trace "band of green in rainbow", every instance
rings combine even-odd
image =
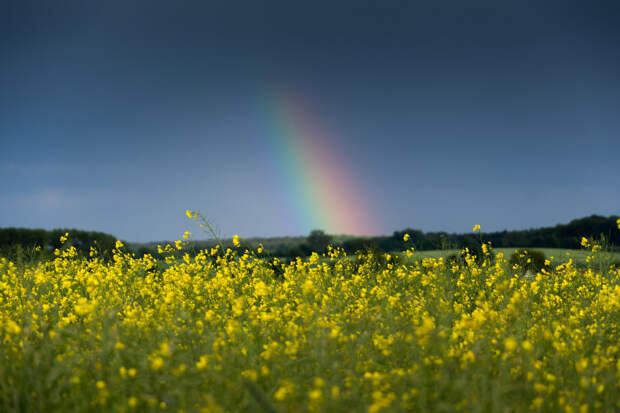
[[[310,112],[302,100],[292,94],[279,91],[272,97],[272,121],[275,128],[272,138],[287,193],[286,197],[292,201],[297,220],[301,220],[302,226],[313,229],[321,229],[333,234],[372,235],[378,233],[377,223],[369,209],[369,204],[362,195],[362,186],[353,179],[352,169],[330,141],[328,135],[320,125],[310,117]]]

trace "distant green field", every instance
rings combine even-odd
[[[547,258],[556,264],[566,262],[572,258],[574,263],[578,265],[585,265],[587,256],[592,254],[590,251],[569,249],[547,248],[534,248],[524,247],[524,248],[543,252]],[[448,257],[448,256],[457,254],[461,251],[457,249],[450,249],[446,250],[415,251],[412,257],[404,261],[414,261],[426,258],[431,258]],[[620,252],[598,252],[599,256],[612,263],[620,263]],[[493,250],[497,253],[501,251],[507,259],[519,248],[497,248]]]

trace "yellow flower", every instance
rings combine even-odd
[[[269,291],[268,287],[267,286],[263,281],[259,280],[255,285],[255,290],[256,296],[264,296],[268,295]]]
[[[322,397],[322,391],[319,389],[314,389],[310,391],[309,391],[308,395],[311,400],[320,400]]]
[[[513,337],[509,337],[504,340],[504,344],[506,351],[511,352],[515,350],[517,346],[517,342]]]
[[[584,237],[582,237],[581,242],[581,246],[586,247],[584,248],[588,248],[590,244],[589,243],[588,239]]]
[[[473,363],[475,360],[475,354],[470,350],[469,350],[463,354],[461,358],[464,364],[471,363]]]
[[[373,403],[369,406],[368,411],[370,413],[376,413],[387,408],[391,405],[393,399],[396,397],[394,393],[388,393],[386,394],[382,392],[377,390],[372,393]]]
[[[76,314],[84,316],[90,313],[94,310],[96,306],[95,304],[90,302],[84,297],[80,297],[77,301],[77,302],[74,306],[74,310]]]
[[[283,379],[280,386],[274,395],[274,399],[278,401],[282,401],[291,396],[294,392],[295,385],[291,382],[284,380]]]
[[[153,358],[151,361],[151,367],[154,371],[158,371],[161,370],[164,365],[164,361],[163,358],[158,356],[158,357]]]
[[[125,245],[119,240],[117,240],[115,245],[116,249],[119,249],[123,247]]]
[[[274,399],[278,401],[283,401],[287,396],[287,390],[285,387],[281,387],[275,392],[274,397]]]
[[[307,279],[302,285],[302,292],[305,294],[310,294],[314,293],[315,289],[315,287],[312,281],[313,280]]]
[[[618,218],[616,222],[618,227],[619,230],[620,228],[620,218]]]
[[[193,219],[195,220],[197,213],[194,212],[190,210],[186,210],[186,215],[189,219]]]
[[[250,380],[255,381],[258,379],[258,373],[257,371],[252,369],[248,369],[241,372],[242,377],[243,377]]]
[[[588,360],[587,358],[583,358],[576,362],[575,365],[576,369],[578,372],[582,372],[583,371],[587,368],[588,364]]]
[[[406,242],[410,239],[410,235],[407,233],[405,233],[403,237],[403,241]]]
[[[338,398],[340,394],[340,388],[337,386],[332,386],[331,393],[333,399]]]
[[[169,357],[171,354],[170,346],[168,342],[166,341],[165,341],[160,344],[160,353],[164,356]]]
[[[473,232],[476,232],[481,230],[481,226],[479,225],[475,225],[473,228]]]
[[[240,247],[239,235],[238,237],[238,235],[234,235],[232,241],[235,247]]]
[[[206,356],[202,355],[204,356],[201,356],[198,362],[196,362],[196,366],[199,371],[205,370],[206,369],[208,364],[208,360]]]
[[[136,407],[138,401],[136,397],[133,396],[129,398],[128,403],[129,407],[134,408]]]
[[[314,387],[324,387],[326,383],[325,382],[322,378],[318,377],[315,377],[314,382]]]
[[[12,334],[19,334],[21,331],[21,329],[19,325],[10,319],[6,321],[5,327],[7,331],[8,332]]]

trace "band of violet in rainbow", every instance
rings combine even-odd
[[[330,140],[330,135],[317,119],[312,116],[310,105],[299,96],[287,91],[279,90],[272,94],[272,124],[275,128],[272,139],[281,175],[286,187],[287,195],[291,200],[296,216],[306,228],[322,229],[331,234],[375,235],[380,232],[376,218],[370,209],[370,204],[363,194],[363,187],[355,173],[355,169]]]

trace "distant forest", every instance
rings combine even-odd
[[[484,241],[491,242],[493,247],[499,248],[504,247],[529,247],[579,249],[581,237],[596,238],[604,237],[607,242],[616,246],[620,244],[620,230],[617,225],[617,216],[606,217],[597,215],[587,217],[573,220],[567,224],[559,224],[552,227],[545,227],[534,229],[493,232],[481,234]],[[393,234],[392,239],[402,239],[403,233],[409,233],[419,250],[426,250],[443,249],[446,245],[460,248],[479,244],[480,235],[474,233],[464,234],[448,234],[444,232],[432,232],[426,233],[416,230],[408,229]],[[388,242],[382,245],[379,239],[377,241],[380,246],[391,247]]]
[[[594,215],[574,220],[567,224],[561,224],[551,227],[512,231],[505,230],[500,232],[458,234],[442,232],[430,232],[426,233],[417,229],[408,228],[401,231],[395,231],[392,236],[363,237],[348,237],[340,240],[333,238],[321,231],[314,231],[302,242],[295,246],[289,246],[288,250],[283,246],[275,247],[274,256],[302,256],[307,255],[313,251],[322,251],[328,244],[341,246],[347,253],[353,253],[360,250],[401,251],[412,246],[419,250],[458,249],[467,247],[473,250],[479,250],[481,237],[486,242],[491,242],[493,247],[529,247],[579,249],[581,237],[605,238],[606,242],[619,250],[620,234],[616,221],[618,217],[612,216],[608,217]],[[410,234],[410,240],[406,243],[402,240],[405,233]]]
[[[592,216],[574,220],[566,224],[527,230],[458,234],[442,232],[426,232],[410,228],[395,232],[390,236],[364,237],[342,236],[332,236],[320,230],[314,230],[308,236],[268,238],[264,239],[253,238],[242,240],[242,247],[256,248],[261,242],[264,246],[264,255],[290,258],[309,255],[312,251],[323,252],[330,245],[342,247],[347,253],[369,250],[389,252],[400,251],[413,246],[418,250],[429,250],[463,248],[478,249],[480,245],[480,236],[486,242],[491,242],[494,247],[527,247],[579,249],[581,237],[602,237],[618,251],[620,242],[620,231],[617,226],[617,216],[606,217],[597,215]],[[14,228],[0,228],[0,255],[12,257],[35,252],[36,246],[41,247],[38,255],[43,254],[51,254],[54,249],[61,246],[60,237],[66,233],[70,234],[68,244],[75,246],[81,254],[87,255],[92,245],[102,254],[107,255],[114,247],[117,237],[101,232],[92,232],[73,229],[57,229],[53,230]],[[165,241],[148,243],[124,243],[139,256],[147,253],[157,256],[157,245],[168,243]],[[217,243],[213,240],[190,242],[190,251],[213,247]],[[223,247],[232,247],[232,240],[224,240]],[[411,238],[406,244],[402,239],[405,233],[409,234]]]
[[[75,247],[81,255],[85,255],[89,253],[91,247],[96,248],[103,256],[108,255],[115,245],[117,238],[112,235],[101,232],[87,231],[72,229],[56,229],[52,230],[17,228],[0,228],[0,255],[14,259],[19,259],[37,256],[51,256],[54,249],[59,248],[63,245],[60,238],[67,233],[69,233],[67,244]]]

